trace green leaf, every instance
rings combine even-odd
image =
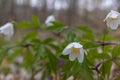
[[[49,44],[55,40],[52,38],[48,38],[42,41],[44,42],[41,43],[45,44]]]
[[[120,76],[118,76],[118,77],[113,80],[120,80]]]
[[[71,31],[71,32],[68,33],[66,37],[68,39],[66,40],[70,42],[75,41],[76,35],[75,33]]]
[[[62,80],[65,80],[69,77],[71,73],[71,69],[73,65],[73,62],[69,61],[71,60],[66,60],[62,68],[63,75]]]
[[[91,27],[85,26],[76,26],[78,27],[74,27],[82,31],[90,33],[93,31],[89,28]]]
[[[64,73],[68,73],[70,70],[73,64],[70,60],[66,60],[63,66],[62,71]]]
[[[48,66],[51,72],[52,70],[55,74],[56,73],[58,62],[58,61],[55,55],[47,48],[46,47],[46,51],[48,62]]]
[[[109,77],[111,68],[112,66],[112,61],[107,61],[103,63],[100,69],[100,70],[105,78],[106,75],[107,76]]]
[[[27,28],[33,28],[34,26],[31,22],[25,21],[21,21],[23,22],[18,22],[13,24],[17,27],[26,29]]]
[[[37,31],[33,31],[28,33],[23,37],[23,38],[21,42],[22,43],[27,42],[29,40],[35,39],[37,35],[38,32]]]
[[[89,68],[88,61],[86,57],[86,56],[85,54],[84,61],[81,65],[81,73],[84,77],[84,80],[93,80],[93,73],[91,68]]]
[[[47,27],[47,30],[55,31],[56,32],[60,32],[65,29],[67,28],[67,26],[60,22],[51,22],[54,24],[51,26]]]
[[[38,17],[33,15],[32,18],[32,22],[26,21],[24,21],[15,23],[13,24],[17,27],[26,29],[31,28],[35,28],[40,26],[40,22]]]
[[[93,56],[97,59],[109,59],[110,57],[111,56],[106,53],[97,53]]]
[[[23,49],[24,48],[20,47],[18,48],[12,50],[14,50],[13,53],[12,52],[9,56],[9,60],[13,60],[14,58],[18,56],[22,53]]]
[[[28,67],[28,69],[32,67],[33,61],[34,58],[32,53],[31,52],[29,48],[28,49],[27,47],[26,52],[24,56],[23,63],[25,68],[27,69]]]
[[[115,46],[113,49],[112,54],[113,59],[114,58],[119,56],[120,54],[120,46]]]
[[[34,26],[39,27],[40,26],[40,22],[38,17],[34,15],[32,17],[32,24],[33,22]]]
[[[100,38],[99,40],[103,40],[104,38],[104,41],[110,41],[115,39],[113,35],[112,37],[110,34],[103,34]]]
[[[83,44],[84,46],[83,45],[84,49],[96,48],[100,46],[100,45],[93,41],[94,42],[84,42]]]
[[[45,51],[45,46],[43,44],[39,44],[35,50],[36,52],[35,57],[35,61],[39,61],[40,59],[45,57],[45,53],[44,55]]]
[[[60,46],[59,46],[55,44],[52,43],[48,44],[49,46],[58,52],[60,51]]]
[[[94,41],[94,35],[91,31],[91,33],[87,32],[84,34],[83,34],[81,38],[84,40],[87,40]]]
[[[0,63],[2,61],[3,57],[7,55],[8,53],[8,49],[4,48],[3,48],[1,49],[0,50]]]

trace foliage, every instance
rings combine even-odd
[[[34,30],[29,31],[25,34],[24,34],[22,39],[18,41],[5,41],[1,39],[0,48],[0,53],[1,71],[6,66],[4,62],[4,64],[2,64],[4,59],[6,59],[7,63],[6,64],[10,64],[15,62],[18,57],[22,55],[23,57],[23,62],[17,66],[22,67],[26,69],[26,71],[30,72],[31,75],[32,73],[31,79],[33,79],[36,74],[41,71],[42,75],[40,80],[45,80],[45,78],[47,78],[53,80],[66,80],[70,77],[73,76],[75,80],[94,80],[96,75],[97,79],[98,80],[105,80],[109,78],[111,74],[110,69],[111,71],[112,64],[114,63],[119,66],[120,64],[118,60],[120,59],[120,55],[119,53],[120,47],[118,44],[114,43],[115,44],[108,42],[111,41],[115,38],[111,37],[106,37],[110,34],[105,34],[101,33],[101,35],[97,35],[97,39],[100,41],[96,41],[96,36],[89,26],[78,26],[68,27],[64,24],[60,22],[53,22],[53,26],[47,26],[43,24],[40,24],[39,18],[36,17],[38,16],[33,16],[31,22],[25,21],[21,22],[17,22],[14,24],[16,28],[21,29],[27,29],[31,28]],[[73,61],[69,61],[68,55],[64,56],[63,57],[62,52],[66,45],[70,43],[71,42],[80,42],[83,46],[85,52],[84,56],[85,55],[83,63],[79,63],[77,60]],[[45,38],[39,37],[39,34],[46,34],[44,33],[49,33],[50,35],[49,36],[45,36]],[[37,30],[35,29],[33,28],[37,28]],[[118,78],[115,79],[118,80]]]

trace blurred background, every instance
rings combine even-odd
[[[6,0],[0,0],[0,25],[4,24],[5,23],[13,20],[19,22],[19,21],[28,20],[30,21],[31,20],[31,16],[34,15],[38,16],[40,18],[40,22],[43,23],[44,23],[45,19],[50,15],[55,15],[57,20],[63,22],[67,25],[71,27],[71,26],[76,25],[88,25],[94,28],[101,29],[102,26],[104,25],[103,20],[109,11],[112,10],[120,11],[120,0]]]
[[[105,26],[104,22],[103,24],[103,20],[107,14],[111,10],[113,10],[120,11],[120,0],[6,0],[0,0],[0,26],[10,21],[14,21],[18,22],[28,20],[26,21],[31,21],[32,14],[33,15],[35,15],[39,17],[40,21],[40,23],[44,23],[46,19],[49,15],[55,15],[56,20],[64,23],[70,27],[72,26],[81,25],[85,25],[90,26],[95,32],[97,28],[98,31],[98,29],[103,31],[103,28],[101,28]],[[16,31],[16,34],[21,34],[21,31]],[[15,37],[14,37],[15,39],[17,38]]]

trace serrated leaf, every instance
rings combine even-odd
[[[55,40],[52,38],[48,38],[42,41],[44,42],[41,43],[45,44],[49,44]]]
[[[102,73],[102,74],[104,77],[107,76],[109,77],[112,64],[112,61],[107,61],[105,62],[104,62],[100,68],[100,70]]]
[[[106,53],[97,53],[93,56],[97,59],[109,59],[110,57],[111,56]]]
[[[19,48],[14,49],[13,53],[9,55],[9,59],[11,60],[18,56],[22,53],[23,49],[24,48],[19,47]]]
[[[25,68],[28,69],[26,68],[31,68],[32,67],[33,59],[34,59],[33,55],[29,49],[27,47],[26,52],[24,56],[23,63]]]
[[[76,34],[75,33],[71,31],[71,32],[68,33],[66,37],[69,42],[71,42],[75,40],[76,36]]]
[[[93,80],[93,73],[91,68],[89,68],[88,61],[86,57],[86,56],[85,54],[84,61],[81,65],[82,72],[81,72],[83,75],[85,80]]]
[[[73,62],[69,61],[70,60],[66,60],[62,68],[63,76],[62,75],[62,80],[66,80],[71,73],[71,69],[73,65]]]
[[[48,62],[48,66],[51,72],[52,71],[56,73],[58,62],[58,61],[55,55],[47,48],[45,49],[46,51]]]
[[[66,28],[68,27],[62,23],[58,22],[51,22],[54,24],[51,26],[47,27],[47,30],[55,31],[56,32],[60,32]]]
[[[23,38],[21,42],[23,43],[27,41],[27,40],[31,40],[35,38],[36,38],[38,32],[37,31],[34,31],[27,33]]]

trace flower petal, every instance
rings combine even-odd
[[[53,25],[52,22],[55,21],[55,17],[53,15],[49,15],[51,16],[48,16],[45,22],[46,25],[48,26],[52,26]]]
[[[104,22],[109,18],[117,18],[120,14],[119,12],[112,10],[108,13],[108,14],[104,20]]]
[[[77,48],[82,48],[82,45],[78,43],[74,43],[74,47]]]
[[[116,11],[112,10],[111,9],[111,13],[110,11],[104,20],[106,22],[107,26],[111,28],[112,30],[116,30],[117,29],[119,24],[120,24],[120,13]]]
[[[104,20],[103,19],[104,23],[109,17],[112,13],[111,12],[109,13],[108,14]]]
[[[73,45],[74,47],[74,42],[69,44],[66,46],[66,49],[70,49]]]
[[[116,30],[118,27],[118,21],[113,21],[111,22],[107,21],[107,26],[111,28],[112,30]]]
[[[63,55],[67,55],[71,53],[71,50],[66,48],[65,48],[62,53]]]
[[[80,50],[79,56],[78,54],[77,58],[78,56],[78,60],[81,64],[83,62],[84,58],[84,51],[82,47]]]
[[[77,42],[73,42],[69,44],[66,48],[70,48],[74,46],[76,48],[81,48],[83,46]]]
[[[4,35],[7,40],[8,38],[8,40],[13,36],[14,32],[13,24],[11,23],[7,23],[1,27],[0,28],[0,33]]]
[[[77,54],[75,53],[70,53],[69,57],[70,61],[74,61],[77,56]]]

